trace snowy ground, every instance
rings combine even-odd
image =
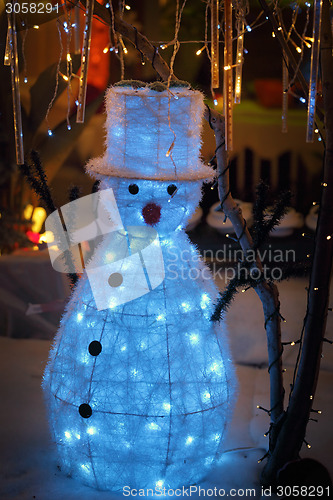
[[[64,476],[58,468],[55,450],[50,440],[40,385],[42,373],[48,355],[49,341],[32,339],[0,338],[1,401],[0,424],[0,500],[20,499],[55,500],[110,500],[122,497],[108,492],[99,492],[83,486],[74,480]],[[256,497],[260,499],[259,475],[262,467],[256,461],[264,455],[268,439],[263,436],[269,425],[268,415],[255,407],[259,405],[268,408],[268,387],[267,358],[262,314],[259,301],[252,289],[244,293],[238,295],[228,314],[227,320],[229,325],[231,345],[236,364],[239,383],[239,397],[225,443],[226,452],[220,465],[200,486],[204,488],[223,488],[227,494],[232,489],[257,489]],[[331,389],[333,382],[333,347],[325,343],[324,355],[314,407],[322,411],[318,423],[310,422],[307,433],[307,440],[312,446],[311,450],[304,447],[302,455],[320,460],[333,476],[333,434],[332,430],[333,394]],[[306,280],[293,280],[280,285],[281,311],[287,322],[283,324],[283,340],[296,340],[299,336],[304,312]],[[285,347],[284,362],[287,371],[285,379],[287,389],[292,376],[292,369],[297,347]],[[328,318],[328,339],[333,337],[333,318]],[[245,493],[241,490],[235,498],[245,497]]]

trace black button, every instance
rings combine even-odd
[[[84,418],[90,418],[92,414],[92,410],[89,404],[88,404],[85,403],[80,405],[79,410],[80,415]]]
[[[130,193],[130,194],[135,195],[139,192],[139,187],[135,184],[131,184],[128,189]]]
[[[89,349],[88,347],[89,353],[93,356],[97,356],[101,353],[102,349],[102,346],[100,342],[95,340],[96,341],[92,341],[89,345]]]
[[[176,185],[172,184],[170,184],[167,189],[167,191],[169,195],[173,195],[177,189]]]

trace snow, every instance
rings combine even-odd
[[[52,500],[111,500],[124,497],[108,492],[102,492],[83,486],[75,480],[67,477],[57,468],[57,459],[54,446],[51,442],[41,388],[41,379],[50,346],[50,341],[31,339],[16,339],[0,337],[1,404],[0,423],[0,496],[1,500],[23,499]],[[257,498],[260,498],[259,475],[263,465],[256,462],[265,454],[268,441],[263,435],[269,427],[269,418],[266,413],[257,409],[257,404],[268,408],[268,378],[266,362],[266,351],[262,312],[259,301],[253,290],[237,296],[227,316],[234,358],[237,363],[237,372],[239,384],[239,397],[225,443],[226,452],[220,465],[200,484],[201,488],[222,488],[228,493],[231,488],[257,488]],[[333,444],[331,417],[333,413],[333,394],[331,389],[333,381],[333,347],[325,343],[323,361],[313,408],[322,410],[322,415],[314,415],[320,423],[309,422],[306,439],[312,445],[312,449],[302,448],[302,456],[316,459],[323,463],[333,476],[332,448]],[[284,340],[298,339],[304,312],[306,280],[298,279],[280,284],[281,312],[288,322],[283,324]],[[286,390],[292,376],[293,361],[297,347],[286,347],[284,358],[286,369],[285,384]],[[329,315],[327,337],[332,338],[332,319]],[[198,498],[198,492],[191,497]]]

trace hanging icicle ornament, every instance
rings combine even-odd
[[[243,54],[244,50],[244,19],[238,18],[236,26],[237,26],[237,53],[236,60],[235,83],[235,90],[234,103],[238,105],[241,101],[242,77],[243,60],[244,60]]]
[[[224,55],[224,72],[223,93],[223,97],[225,121],[225,148],[228,152],[233,150],[233,76],[232,69],[233,65],[232,44],[232,0],[225,0],[224,7],[225,40]]]
[[[106,125],[107,149],[104,156],[90,160],[87,167],[89,173],[101,180],[99,196],[111,200],[104,205],[110,214],[100,222],[99,228],[109,219],[118,223],[119,230],[106,234],[88,263],[63,316],[44,376],[43,385],[48,404],[51,431],[57,446],[62,470],[90,486],[105,490],[122,491],[125,484],[130,488],[176,488],[197,483],[219,459],[225,426],[229,420],[234,383],[225,325],[211,322],[217,292],[209,270],[183,231],[199,200],[203,180],[212,177],[212,170],[199,160],[201,125],[204,108],[202,93],[183,86],[172,86],[171,91],[179,99],[171,99],[167,86],[123,81],[107,90],[106,101],[107,116]],[[66,228],[73,222],[73,210],[61,207]],[[168,120],[176,134],[172,161],[166,152],[174,138]],[[142,236],[151,233],[149,252]],[[173,161],[178,166],[176,176]]]
[[[289,76],[287,64],[288,59],[287,54],[283,51],[282,66],[282,92],[283,90],[282,99],[282,133],[288,133],[288,100]]]
[[[7,32],[5,49],[4,60],[4,65],[6,66],[10,66],[11,62],[11,48],[10,35],[10,31],[7,27]]]
[[[87,86],[87,79],[88,73],[89,59],[91,40],[92,25],[94,8],[94,0],[87,0],[86,3],[85,22],[83,42],[82,52],[81,59],[81,69],[79,86],[79,90],[76,123],[83,123],[85,115],[85,109]]]
[[[211,84],[212,88],[219,88],[219,26],[219,0],[211,0]]]
[[[79,55],[80,51],[80,7],[77,5],[75,5],[74,10],[74,22],[75,26],[74,35],[74,53]]]
[[[24,156],[23,135],[21,109],[20,86],[19,75],[18,52],[15,13],[15,6],[16,0],[12,0],[12,10],[7,15],[8,27],[4,63],[6,65],[10,65],[11,69],[11,79],[12,93],[13,107],[14,129],[15,139],[16,161],[18,165],[24,165]]]
[[[311,52],[311,57],[310,76],[308,100],[307,119],[307,125],[306,142],[313,142],[314,138],[315,120],[316,101],[317,91],[317,85],[319,65],[320,38],[321,24],[322,0],[314,0],[314,10],[313,31],[312,38],[313,40]]]

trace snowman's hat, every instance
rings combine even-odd
[[[169,89],[165,84],[158,82],[148,85],[142,82],[130,81],[123,81],[109,88],[106,93],[105,101],[107,114],[106,125],[106,137],[107,149],[102,157],[91,159],[86,166],[88,172],[95,176],[99,174],[114,177],[120,177],[138,179],[175,180],[191,180],[208,179],[214,177],[214,171],[201,162],[200,157],[202,119],[204,109],[203,96],[201,92],[193,90],[186,82],[173,82]]]

